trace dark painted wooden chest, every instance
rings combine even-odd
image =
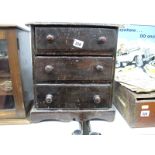
[[[113,26],[89,24],[60,24],[55,23],[47,24],[43,23],[41,24],[31,24],[32,37],[33,67],[34,90],[35,98],[34,102],[35,104],[34,111],[32,111],[31,116],[34,121],[39,120],[47,119],[67,121],[72,120],[102,119],[106,119],[102,112],[111,109],[113,97],[113,85],[115,61],[115,57],[117,42],[117,27]],[[60,110],[65,115],[60,116]],[[108,120],[114,119],[109,115]]]

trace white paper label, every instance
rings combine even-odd
[[[140,116],[143,117],[149,117],[150,113],[150,111],[148,110],[145,110],[141,111],[141,112]]]
[[[84,41],[78,40],[79,39],[74,39],[73,46],[80,48],[82,48],[84,44]]]
[[[142,105],[141,108],[144,109],[149,109],[149,105]]]

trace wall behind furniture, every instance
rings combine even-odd
[[[0,23],[10,23],[21,24],[38,21],[67,22],[81,22],[110,23],[121,24],[123,23],[152,25],[153,23],[155,26],[154,13],[154,7],[153,0],[145,0],[141,1],[137,0],[138,1],[132,0],[24,0],[26,1],[20,0],[0,0]]]

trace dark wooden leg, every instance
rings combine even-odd
[[[73,135],[101,135],[101,133],[96,132],[92,132],[91,129],[90,125],[90,121],[81,121],[79,122],[80,126],[80,129],[79,130],[75,130],[73,133]]]
[[[89,134],[91,130],[90,125],[90,121],[82,121],[81,123],[80,121],[81,130],[83,135],[89,135]]]

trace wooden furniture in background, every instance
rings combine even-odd
[[[32,87],[32,67],[29,39],[29,32],[19,27],[12,25],[1,25],[0,28],[0,122],[6,123],[7,121],[11,123],[11,119],[14,123],[18,122],[17,118],[25,118],[28,111],[29,111],[30,107],[30,100],[31,102],[33,98]]]
[[[120,83],[116,82],[115,87],[115,102],[114,102],[116,107],[123,117],[131,127],[137,128],[144,127],[151,127],[155,126],[155,92],[145,93],[139,93],[139,94],[132,91],[121,85]]]

